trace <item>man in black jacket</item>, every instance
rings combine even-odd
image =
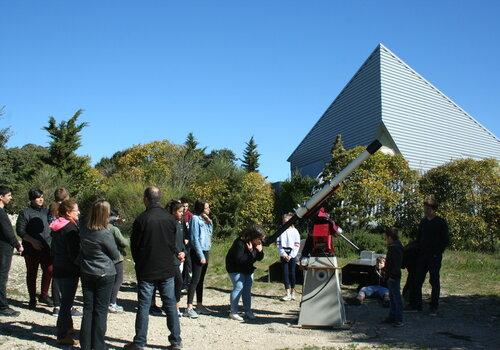
[[[447,223],[444,219],[436,215],[437,203],[433,196],[428,196],[424,202],[424,212],[425,216],[420,222],[417,235],[417,239],[419,251],[416,266],[415,299],[413,309],[422,311],[422,286],[425,280],[427,272],[429,272],[429,279],[432,289],[431,294],[430,311],[430,315],[435,316],[437,313],[440,290],[440,271],[442,259],[442,255],[449,242],[449,235]]]
[[[155,287],[160,293],[163,304],[167,314],[167,326],[171,333],[168,338],[172,349],[181,349],[180,325],[176,307],[176,302],[174,290],[174,260],[176,223],[174,217],[161,207],[160,201],[161,197],[160,190],[156,187],[147,187],[144,193],[144,203],[147,209],[135,219],[133,226],[133,231],[131,237],[131,251],[135,266],[138,285],[138,307],[135,326],[136,332],[133,342],[126,344],[123,349],[142,349],[146,346],[148,326],[149,312],[153,291]]]
[[[17,239],[15,235],[10,221],[3,207],[8,204],[12,199],[11,190],[4,186],[0,186],[0,316],[8,316],[17,317],[20,313],[10,308],[7,302],[6,287],[13,254],[13,247],[20,253],[23,253],[23,246]]]

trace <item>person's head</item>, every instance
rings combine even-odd
[[[284,224],[288,221],[293,217],[293,214],[289,212],[290,213],[287,213],[283,214],[282,219],[282,223]]]
[[[438,204],[433,195],[430,195],[425,198],[423,203],[424,207],[424,212],[425,216],[430,217],[434,216],[436,211],[438,207]]]
[[[146,206],[146,207],[150,207],[154,205],[159,205],[161,200],[161,192],[159,188],[155,186],[150,186],[145,189],[144,194],[144,202]]]
[[[182,218],[184,213],[184,209],[183,205],[180,201],[176,200],[172,200],[169,204],[168,209],[169,212],[174,216],[176,220],[180,221]]]
[[[68,199],[69,199],[69,193],[66,188],[62,187],[58,188],[54,191],[54,201],[60,203],[65,200]]]
[[[11,189],[7,187],[2,185],[1,187],[0,185],[0,207],[4,207],[6,205],[11,201],[12,197]]]
[[[58,215],[59,217],[63,217],[69,220],[74,222],[78,221],[79,216],[80,212],[77,204],[75,200],[69,198],[62,201],[62,202],[58,204]]]
[[[396,228],[392,227],[387,229],[386,228],[385,235],[386,243],[389,244],[391,244],[396,241],[399,240],[399,236],[398,231]]]
[[[197,200],[194,205],[194,213],[197,215],[203,215],[201,214],[209,215],[210,211],[209,203],[203,200]]]
[[[385,257],[381,256],[378,256],[376,259],[376,265],[378,269],[383,269],[385,266],[385,261],[386,261]]]
[[[42,190],[34,188],[33,188],[28,191],[28,197],[31,203],[36,206],[40,207],[43,206],[44,200],[44,194]]]
[[[96,231],[104,229],[107,227],[110,214],[110,205],[107,201],[103,200],[98,200],[92,204],[87,224],[87,228],[92,231]]]
[[[189,209],[189,199],[185,197],[181,197],[181,199],[180,200],[183,206],[184,213],[185,211],[186,213]]]
[[[247,243],[251,242],[253,246],[255,246],[261,244],[265,238],[265,234],[263,229],[260,225],[256,224],[250,224],[242,231],[241,236],[240,236],[243,241]]]

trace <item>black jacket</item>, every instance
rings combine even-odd
[[[24,250],[23,255],[44,255],[50,253],[51,233],[48,222],[48,217],[49,213],[48,209],[32,206],[23,209],[19,214],[16,224],[16,232],[22,239],[26,234],[41,242],[43,246],[43,250],[35,250],[31,244],[24,240],[23,243]]]
[[[449,243],[449,234],[447,222],[442,217],[437,216],[430,220],[424,217],[421,221],[418,228],[417,239],[420,255],[429,256],[442,254]]]
[[[386,277],[394,279],[401,279],[401,270],[403,255],[403,247],[400,241],[398,240],[388,246],[388,249],[386,257],[385,269]]]
[[[370,286],[380,286],[387,287],[387,283],[386,278],[384,275],[384,271],[383,270],[379,270],[378,271],[377,266],[374,266],[372,270],[370,271],[368,281]]]
[[[3,208],[0,208],[0,241],[11,245],[12,247],[17,249],[20,245],[16,237],[11,223],[9,218],[7,214]]]
[[[113,261],[118,259],[120,255],[112,233],[107,229],[96,231],[91,231],[85,227],[80,231],[81,249],[81,258],[80,265],[82,273],[102,277],[116,275],[115,265]]]
[[[60,229],[56,231],[52,231],[51,252],[53,260],[54,277],[61,278],[78,277],[80,273],[79,255],[80,251],[80,239],[78,226],[70,222]]]
[[[131,249],[132,255],[135,265],[136,274],[138,280],[151,281],[160,281],[174,276],[174,258],[175,250],[176,222],[175,218],[159,205],[153,205],[138,216],[133,223],[133,228],[131,238]]]
[[[187,255],[187,249],[184,243],[185,235],[187,228],[184,222],[176,221],[176,230],[175,243],[174,264],[176,266],[180,266],[181,262],[177,257],[178,253],[183,252]]]
[[[258,252],[255,248],[250,252],[246,247],[245,242],[241,238],[237,238],[233,243],[226,256],[226,269],[228,273],[242,273],[249,274],[254,273],[255,267],[253,266],[254,262],[262,260],[264,256],[264,251]]]

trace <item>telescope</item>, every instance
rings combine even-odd
[[[276,232],[265,240],[264,245],[268,246],[276,241],[279,236],[288,228],[298,221],[317,211],[321,206],[334,192],[345,179],[368,158],[380,149],[383,145],[377,140],[375,140],[369,144],[365,150],[342,170],[332,179],[328,182],[316,193],[312,197],[297,208],[296,208],[293,216],[285,223],[280,226]]]
[[[298,324],[303,327],[327,327],[342,328],[347,325],[343,300],[341,295],[340,282],[340,273],[332,242],[332,236],[339,235],[358,250],[357,246],[343,235],[342,231],[328,215],[321,209],[322,205],[348,176],[367,159],[382,147],[379,141],[375,140],[355,159],[350,163],[308,200],[298,207],[292,217],[286,223],[282,224],[276,232],[264,241],[264,245],[268,246],[272,243],[289,227],[299,220],[303,219],[312,214],[316,214],[314,225],[310,234],[314,247],[310,257],[301,259],[300,264],[305,271],[303,287]]]

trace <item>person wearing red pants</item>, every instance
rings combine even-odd
[[[16,231],[23,241],[22,243],[25,248],[23,255],[25,259],[27,272],[26,276],[26,280],[29,296],[29,307],[33,309],[37,306],[36,291],[36,283],[39,265],[42,269],[41,292],[38,301],[52,307],[53,303],[49,297],[48,293],[52,278],[53,269],[50,251],[51,236],[48,221],[49,210],[43,207],[44,201],[43,192],[39,189],[32,189],[27,193],[31,204],[19,213],[16,225]]]

